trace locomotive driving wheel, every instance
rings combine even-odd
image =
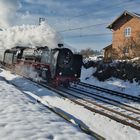
[[[65,81],[63,84],[64,87],[67,88],[71,85],[70,84],[69,81]]]

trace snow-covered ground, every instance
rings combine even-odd
[[[64,99],[58,96],[54,93],[27,80],[19,76],[11,74],[12,73],[2,70],[0,74],[0,76],[4,77],[9,81],[13,83],[22,90],[27,93],[33,93],[37,95],[49,105],[59,108],[64,111],[78,119],[88,126],[90,129],[104,137],[109,140],[134,140],[139,140],[140,136],[140,131],[136,130],[132,128],[121,124],[108,118],[103,116],[89,111],[83,107],[78,105],[76,105],[70,101],[66,99]],[[82,81],[91,83],[93,80],[93,85],[95,81],[95,79],[91,76],[94,69],[89,69],[87,70],[83,69],[82,71],[82,75],[81,77]],[[103,87],[104,86],[109,88],[110,89],[114,89],[119,90],[122,88],[117,88],[123,84],[124,84],[124,82],[114,85],[115,81],[118,82],[118,80],[114,79],[112,83],[113,84],[104,82],[103,83],[96,80],[96,84]],[[135,87],[137,85],[134,85],[129,83],[128,86],[132,85],[133,93],[135,93],[140,88],[138,85],[136,90]],[[83,138],[81,134],[82,139],[86,139],[84,134]],[[130,87],[125,86],[125,90]],[[35,123],[39,128],[39,124]],[[44,117],[42,113],[42,115],[44,121]],[[76,133],[77,135],[77,131],[76,129]],[[62,134],[62,136],[66,136],[64,135]],[[35,119],[37,118],[32,117]],[[72,139],[75,137],[73,136],[74,137],[70,139]],[[39,135],[39,130],[38,133]]]
[[[84,82],[98,86],[106,88],[117,91],[125,93],[136,96],[140,96],[140,86],[139,84],[135,82],[131,83],[128,81],[125,82],[122,80],[114,78],[111,78],[107,80],[104,82],[102,82],[98,80],[94,77],[92,76],[93,74],[96,70],[97,69],[92,67],[87,69],[83,68],[82,67],[81,77],[81,81]]]
[[[80,140],[84,139],[85,140],[92,139],[91,137],[83,133],[77,128],[68,123],[63,119],[58,116],[49,110],[45,107],[28,98],[27,96],[13,86],[5,82],[1,76],[0,79],[0,139],[3,140],[53,140],[51,139],[58,140]]]

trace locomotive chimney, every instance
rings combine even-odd
[[[58,44],[58,47],[61,48],[63,47],[63,44]]]

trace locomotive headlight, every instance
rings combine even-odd
[[[59,72],[59,75],[62,75],[62,72]]]
[[[77,74],[74,74],[75,77],[77,77]]]

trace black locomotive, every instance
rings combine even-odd
[[[13,68],[19,72],[19,71],[23,73],[24,70],[26,69],[32,68],[34,72],[36,72],[38,75],[40,77],[47,82],[57,86],[61,84],[68,86],[70,82],[80,81],[79,80],[81,72],[82,60],[82,56],[78,54],[74,54],[70,49],[66,48],[59,47],[54,49],[50,49],[47,47],[37,47],[33,48],[23,47],[18,47],[18,46],[8,50],[6,50],[4,54],[3,63],[5,65]]]

